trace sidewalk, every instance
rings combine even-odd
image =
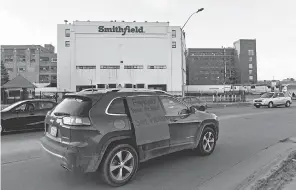
[[[296,177],[294,177],[292,182],[288,183],[283,189],[284,190],[295,190],[296,188]]]
[[[274,170],[275,166],[277,166],[291,154],[291,152],[296,150],[295,143],[288,141],[290,142],[280,142],[263,150],[249,158],[238,163],[229,169],[215,176],[210,180],[207,181],[196,188],[195,190],[259,190],[263,188],[256,189],[254,186],[258,186],[258,181],[261,182],[262,180],[262,176],[270,176]]]

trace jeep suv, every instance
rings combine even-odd
[[[292,99],[290,96],[283,94],[285,93],[279,92],[269,92],[271,93],[266,93],[262,95],[259,99],[255,99],[254,98],[253,103],[256,108],[260,108],[262,106],[266,106],[270,108],[278,106],[281,106],[290,107],[290,106],[292,103]]]
[[[174,96],[156,91],[144,89],[109,89],[107,90],[99,90],[95,92],[79,92],[65,95],[63,101],[47,114],[45,121],[45,136],[40,139],[44,152],[55,160],[64,168],[70,171],[76,171],[85,173],[99,170],[105,182],[112,186],[122,186],[129,182],[135,174],[140,163],[150,159],[185,149],[191,149],[200,155],[209,155],[214,151],[219,133],[219,121],[216,115],[199,111],[174,97]]]

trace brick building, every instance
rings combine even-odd
[[[31,82],[40,83],[51,83],[56,86],[57,80],[57,55],[55,52],[55,47],[49,44],[45,44],[44,47],[40,45],[1,45],[1,60],[4,64],[7,69],[9,74],[9,78],[11,79],[15,78],[19,73],[24,77]]]
[[[238,84],[245,83],[243,84],[256,83],[257,81],[257,69],[256,46],[256,40],[239,40],[234,43],[234,47],[226,48],[189,48],[188,51],[186,63],[187,77],[186,81],[187,85],[210,85],[233,84]]]

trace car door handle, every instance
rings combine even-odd
[[[33,113],[29,113],[29,115],[36,115]]]

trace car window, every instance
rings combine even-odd
[[[281,94],[280,92],[279,97],[285,97],[285,96],[282,92]]]
[[[126,114],[124,103],[122,98],[117,98],[113,100],[109,107],[107,112],[110,114]]]
[[[35,108],[34,104],[30,103],[27,103],[27,105],[26,110],[29,111],[34,111],[35,109]]]
[[[278,93],[275,93],[273,97],[273,98],[277,98],[279,96]]]
[[[167,115],[174,116],[180,115],[179,114],[180,112],[185,109],[188,109],[187,106],[186,106],[180,102],[175,99],[174,99],[170,97],[167,97],[164,96],[160,97],[160,98],[163,105]]]
[[[50,109],[54,107],[54,104],[51,102],[40,102],[39,104],[39,108],[42,109]]]
[[[87,99],[80,97],[67,97],[60,103],[56,106],[51,114],[53,116],[62,116],[67,115],[72,116],[87,117],[89,114],[89,112],[92,107],[92,102],[90,99],[86,98]]]
[[[26,111],[26,108],[27,104],[25,103],[23,104],[22,104],[16,107],[15,110],[15,111],[19,111],[22,112]]]

